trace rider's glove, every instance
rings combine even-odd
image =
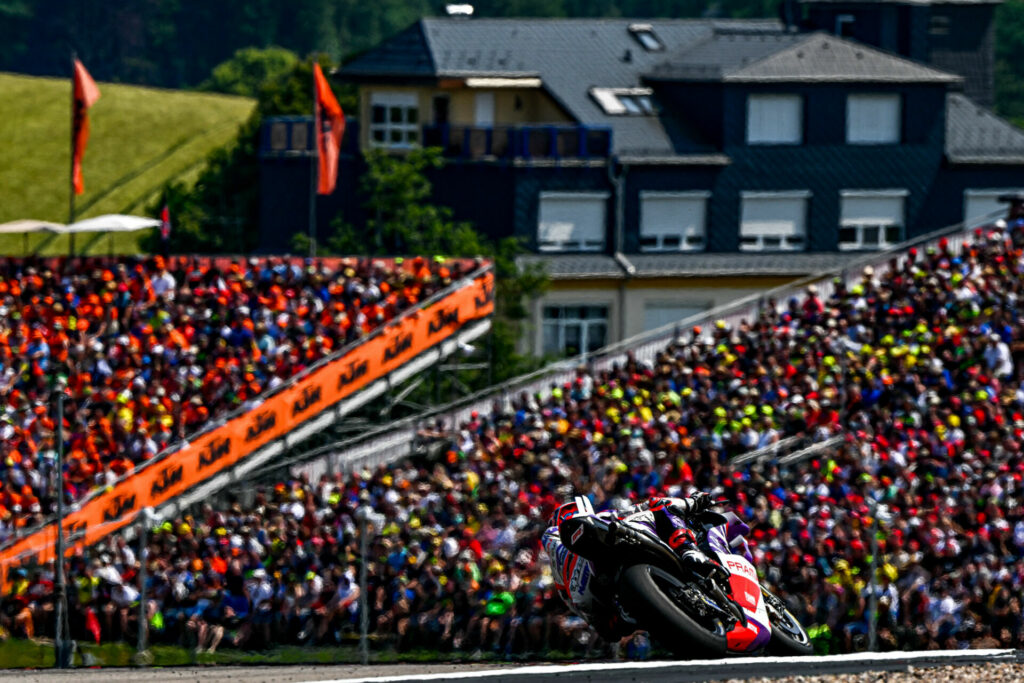
[[[692,504],[692,512],[700,512],[710,509],[714,503],[711,495],[705,492],[698,492],[689,497]]]
[[[694,514],[708,509],[713,505],[713,501],[710,495],[705,492],[698,492],[687,498],[680,499],[668,508],[676,514],[682,516]]]

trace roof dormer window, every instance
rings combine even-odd
[[[621,116],[643,116],[654,115],[656,111],[652,98],[652,90],[648,88],[607,88],[595,87],[590,89],[590,93],[606,115]]]
[[[630,33],[646,51],[661,51],[665,49],[665,45],[654,31],[652,24],[641,24],[631,24],[628,29]]]

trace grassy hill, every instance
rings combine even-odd
[[[249,116],[255,102],[247,98],[99,83],[102,97],[89,111],[91,134],[84,162],[85,193],[76,197],[77,219],[109,213],[143,213],[167,180],[195,178],[209,152],[233,139],[240,124]],[[70,81],[0,73],[0,159],[0,223],[25,217],[66,223],[68,216],[70,137]],[[66,236],[31,235],[29,248],[44,253],[67,253]],[[75,249],[107,254],[110,247],[107,238],[79,234]],[[0,253],[19,255],[24,250],[22,236],[0,236]],[[139,234],[115,234],[114,249],[117,253],[134,252]]]

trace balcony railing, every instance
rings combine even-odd
[[[446,157],[472,159],[592,159],[607,158],[611,153],[611,129],[599,127],[550,125],[546,126],[472,126],[446,124],[423,127],[423,145],[429,147],[441,147]]]

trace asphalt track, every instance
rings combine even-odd
[[[530,683],[547,680],[601,683],[646,682],[679,682],[785,676],[812,676],[917,670],[942,666],[969,666],[989,663],[1018,664],[1024,661],[1024,652],[1011,650],[905,652],[879,653],[800,658],[740,657],[709,661],[608,662],[579,664],[525,665],[468,664],[462,663],[377,665],[228,667],[145,669],[80,669],[65,671],[8,671],[0,673],[0,683],[17,680],[26,683],[71,683],[86,680],[120,683],[322,683],[435,683],[439,681],[457,681],[461,683]]]

